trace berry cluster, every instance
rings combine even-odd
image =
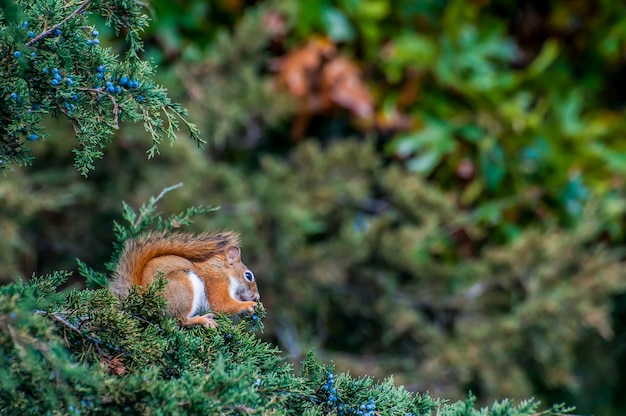
[[[63,104],[67,111],[69,116],[72,116],[73,112],[73,110],[77,107],[73,104],[68,102],[69,101],[64,101]]]
[[[112,94],[120,94],[125,90],[137,88],[139,87],[139,81],[135,79],[129,79],[129,77],[123,74],[117,81],[117,85],[111,78],[107,79],[106,71],[107,69],[106,65],[101,65],[97,67],[97,78],[100,80],[105,80],[104,88],[97,85],[94,86],[95,89],[104,89],[107,93]],[[144,100],[143,96],[139,95],[137,99],[140,103]]]
[[[327,379],[322,388],[324,392],[328,393],[328,399],[327,401],[329,405],[333,405],[338,402],[337,391],[334,385],[334,374],[329,372],[327,375]]]
[[[375,404],[374,399],[370,398],[366,403],[362,403],[357,407],[345,406],[341,403],[337,406],[338,410],[337,414],[340,416],[345,415],[372,416],[376,416],[375,409]]]
[[[93,30],[91,34],[92,39],[88,39],[86,42],[88,46],[101,44],[100,43],[100,40],[98,39],[99,33],[99,31],[95,30]]]
[[[339,399],[335,385],[334,375],[328,371],[326,380],[321,389],[326,394],[326,403],[332,407],[336,407],[338,416],[351,416],[355,415],[362,416],[375,416],[375,402],[373,398],[369,398],[368,401],[357,406],[351,406],[341,402]]]
[[[53,68],[52,71],[53,77],[49,83],[53,86],[58,86],[64,80],[68,86],[73,86],[74,82],[72,78],[68,76],[64,79],[61,74],[60,73],[58,68]],[[43,68],[43,72],[47,74],[49,72],[48,68]]]
[[[15,92],[10,93],[10,97],[13,101],[17,102],[21,102],[21,97]],[[37,140],[38,136],[36,133],[31,133],[27,136],[28,140],[33,141]],[[36,105],[38,110],[39,106],[37,104],[33,104],[32,108],[35,108]]]

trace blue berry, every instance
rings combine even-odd
[[[110,81],[106,81],[105,84],[106,87],[112,87],[113,85],[114,84]]]
[[[36,52],[32,52],[30,55],[30,57],[34,59],[36,56]]]
[[[49,73],[49,69],[46,67],[47,68],[43,68],[42,72],[46,74]]]
[[[72,94],[71,98],[74,100],[78,100],[78,95],[76,94]]]
[[[119,85],[114,87],[115,93],[119,94],[120,93],[122,92],[122,89]]]
[[[22,24],[23,29],[24,28],[27,28],[29,26],[29,22],[28,21],[24,21]]]
[[[74,82],[71,78],[67,77],[69,78],[65,78],[67,79],[65,80],[68,85],[71,86],[75,83]]]
[[[58,36],[62,35],[62,31],[58,28],[56,28],[54,32],[55,37],[56,36]]]
[[[40,109],[40,105],[37,103],[33,103],[31,107],[33,111],[34,110],[38,110]]]
[[[28,137],[29,140],[32,141],[36,141],[38,137],[37,134],[33,133],[31,133]]]
[[[62,80],[62,76],[58,73],[57,73],[55,74],[54,74],[53,78],[60,82]]]
[[[13,54],[15,58],[20,58],[22,54],[21,51],[15,51],[14,54]]]
[[[11,319],[15,319],[16,318],[16,314],[15,312],[11,312],[9,315],[10,320]]]
[[[132,88],[137,88],[139,85],[139,81],[137,80],[133,80],[129,81],[129,87]]]
[[[54,73],[52,74],[57,74],[59,73],[59,69],[57,68],[53,68],[52,72]]]
[[[87,45],[90,46],[92,45],[93,41],[90,39],[89,38],[86,42]]]
[[[99,36],[99,32],[96,30],[95,29],[92,33],[93,38],[94,37],[98,37]]]
[[[106,91],[109,93],[113,93],[115,92],[115,88],[112,86],[110,86],[106,88]]]
[[[125,86],[128,84],[129,80],[127,76],[122,76],[119,81],[120,85]]]
[[[144,102],[145,99],[144,98],[142,95],[138,95],[137,97],[137,101],[140,102]]]
[[[50,81],[51,85],[55,86],[59,84],[61,82],[58,79],[54,78]]]
[[[29,31],[27,34],[27,35],[29,38],[33,38],[35,37],[35,33],[33,31]]]
[[[102,73],[106,71],[106,65],[99,65],[97,68],[97,72]]]
[[[95,38],[95,40],[94,38],[92,42],[94,42],[92,43],[98,45],[100,43],[99,39]]]
[[[99,79],[103,79],[104,78],[104,74],[100,72],[100,73],[97,74],[97,78]]]
[[[14,100],[16,100],[18,98],[18,94],[14,92],[10,94],[10,97]]]

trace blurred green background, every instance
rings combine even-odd
[[[221,205],[221,210],[194,223],[193,230],[229,228],[242,232],[244,260],[256,273],[267,314],[265,335],[296,362],[312,347],[323,360],[334,360],[339,370],[382,377],[393,374],[398,385],[456,400],[471,390],[484,404],[503,397],[521,399],[533,396],[547,403],[567,401],[581,414],[617,415],[626,413],[626,277],[624,266],[626,150],[626,5],[617,1],[431,0],[244,1],[152,0],[145,11],[154,19],[146,34],[144,56],[158,64],[158,79],[188,110],[210,144],[201,151],[183,136],[173,147],[162,146],[159,158],[146,160],[150,143],[141,127],[124,126],[86,181],[73,169],[71,130],[61,119],[46,121],[55,138],[33,144],[35,165],[10,173],[0,183],[0,278],[4,281],[60,269],[76,270],[75,257],[96,268],[110,259],[113,221],[120,219],[122,199],[136,207],[165,188],[182,181],[185,185],[162,199],[162,210],[169,213],[197,204]],[[124,45],[103,22],[97,23],[103,43],[123,53]]]

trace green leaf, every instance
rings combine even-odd
[[[381,20],[386,17],[389,13],[389,8],[390,2],[383,0],[365,0],[361,1],[358,9],[358,16],[364,19],[377,20]]]
[[[456,145],[451,127],[441,122],[432,120],[428,122],[422,130],[415,132],[396,138],[389,147],[390,150],[400,157],[409,158],[407,165],[411,170],[427,175],[439,164],[444,156],[454,150]]]
[[[497,189],[506,172],[506,167],[505,154],[501,147],[497,142],[493,142],[489,147],[481,151],[480,160],[481,171],[485,181],[486,186],[488,190],[493,190]]]
[[[533,77],[538,75],[545,71],[556,59],[558,57],[559,49],[559,44],[556,40],[552,39],[548,39],[544,44],[539,54],[528,67],[526,70],[527,75]]]
[[[340,10],[330,6],[324,6],[322,10],[322,23],[329,37],[338,42],[349,41],[354,38],[354,30],[348,19],[346,17]]]

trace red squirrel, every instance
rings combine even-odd
[[[148,234],[136,240],[127,240],[110,283],[111,290],[118,298],[123,299],[127,297],[133,285],[146,287],[153,282],[161,271],[166,282],[163,295],[168,303],[167,315],[177,318],[182,326],[194,326],[217,327],[214,317],[209,311],[231,314],[246,312],[253,313],[260,298],[254,275],[241,261],[241,253],[238,234],[231,232],[193,234],[157,232]]]

